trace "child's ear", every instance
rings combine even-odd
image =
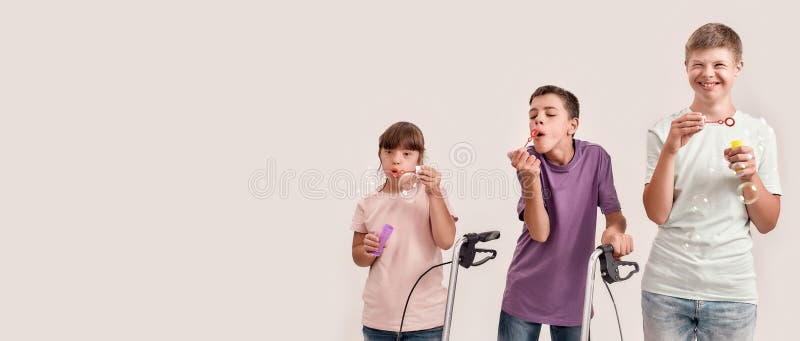
[[[742,72],[744,64],[743,60],[739,60],[736,64],[736,69],[735,76],[737,76]]]
[[[579,119],[577,118],[572,118],[570,121],[569,135],[574,136],[579,125]]]

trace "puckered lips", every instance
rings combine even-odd
[[[531,136],[534,140],[538,140],[540,137],[545,136],[545,134],[542,130],[541,128],[536,128],[531,132]]]
[[[396,167],[392,167],[390,170],[391,175],[396,178],[402,175],[402,170]]]

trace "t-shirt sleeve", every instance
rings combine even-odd
[[[763,154],[760,158],[756,153],[756,158],[758,162],[757,167],[757,171],[766,189],[773,194],[781,195],[781,188],[779,180],[778,165],[778,157],[776,137],[774,131],[771,127],[767,126],[765,134],[763,133],[764,138],[759,142],[759,146],[755,153],[761,152]]]
[[[652,130],[649,130],[647,135],[646,152],[647,153],[646,158],[647,165],[645,179],[645,184],[650,182],[660,156],[661,150],[663,146],[663,142],[661,138]]]
[[[362,200],[357,204],[354,215],[352,220],[351,229],[355,232],[364,233],[368,232],[365,222],[366,217],[365,212],[365,202]]]
[[[606,152],[603,149],[599,159],[598,172],[598,199],[597,204],[603,214],[608,214],[622,210],[615,188],[610,155]]]

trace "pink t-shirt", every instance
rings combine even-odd
[[[396,194],[376,192],[361,200],[356,207],[351,229],[356,232],[379,235],[384,224],[391,224],[394,229],[381,256],[377,257],[371,266],[363,294],[364,306],[362,323],[369,328],[392,331],[398,331],[405,302],[412,287],[419,276],[431,266],[442,263],[441,250],[435,245],[431,230],[429,207],[429,198],[422,186],[413,198],[405,199]],[[403,325],[403,331],[423,330],[443,325],[446,301],[446,289],[442,284],[443,270],[440,266],[425,275],[414,290],[410,300]],[[455,216],[445,194],[445,202],[451,215]]]

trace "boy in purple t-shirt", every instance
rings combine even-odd
[[[525,149],[521,148],[509,153],[512,165],[516,169],[522,188],[522,194],[517,209],[518,216],[524,223],[508,272],[498,330],[498,340],[537,340],[542,324],[549,324],[551,340],[579,340],[587,264],[595,244],[596,212],[598,206],[605,216],[606,228],[602,235],[602,244],[612,244],[615,257],[625,256],[633,250],[632,237],[624,233],[627,226],[614,187],[610,157],[600,145],[572,138],[579,124],[579,104],[577,98],[567,90],[550,85],[537,88],[530,98],[529,124],[535,146]]]

